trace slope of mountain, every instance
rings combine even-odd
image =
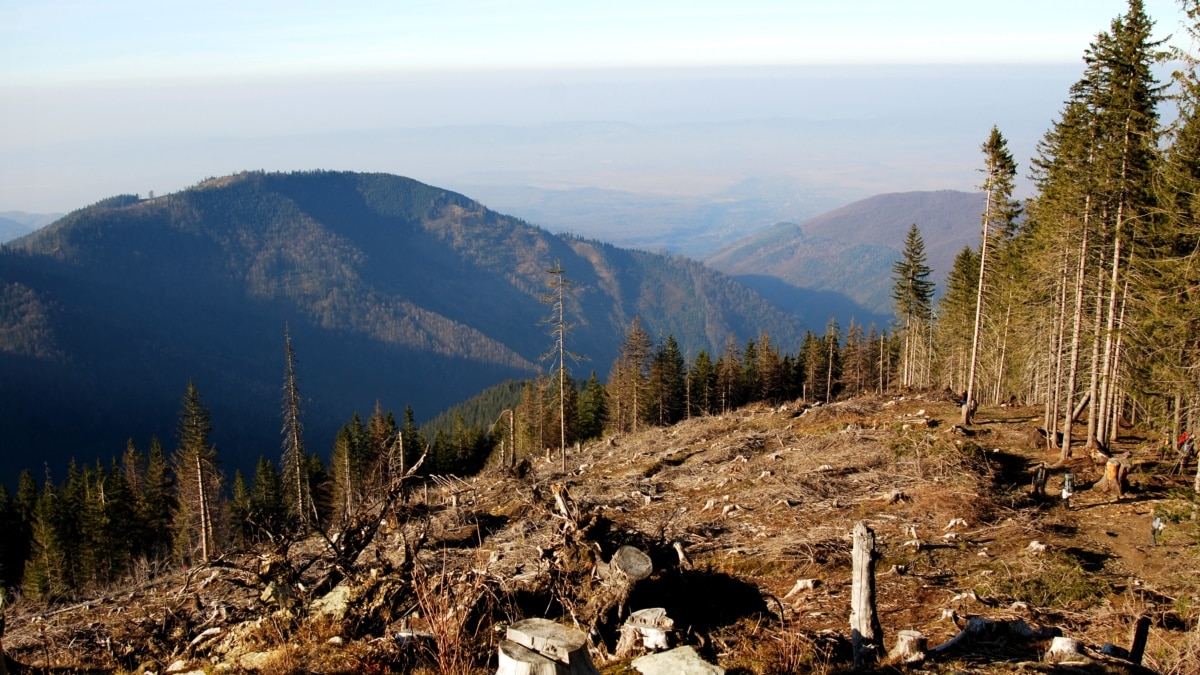
[[[144,446],[152,433],[172,448],[179,399],[191,379],[211,408],[215,442],[228,463],[240,467],[278,452],[283,329],[288,325],[298,356],[311,452],[328,453],[335,431],[356,410],[366,414],[377,402],[397,411],[409,403],[424,418],[498,381],[535,374],[550,341],[545,324],[546,269],[558,260],[574,283],[572,350],[591,359],[578,368],[607,371],[631,319],[640,315],[653,336],[674,334],[687,353],[719,350],[730,333],[743,341],[765,329],[785,347],[798,340],[799,322],[734,281],[690,260],[621,249],[591,241],[561,237],[493,212],[463,196],[390,175],[318,172],[290,174],[249,173],[209,180],[181,193],[145,200],[130,195],[107,199],[7,245],[0,254],[0,463],[0,481],[10,483],[19,465],[61,471],[67,455],[86,458],[119,454],[130,436]]]
[[[30,233],[60,218],[63,214],[53,213],[44,214],[40,213],[28,213],[19,211],[0,212],[0,244],[12,240]]]
[[[742,281],[790,311],[796,312],[808,325],[819,324],[835,315],[844,327],[852,314],[860,323],[885,322],[891,317],[891,265],[900,255],[907,230],[913,222],[920,228],[933,280],[941,284],[956,255],[965,245],[978,246],[980,217],[984,206],[982,193],[951,191],[889,193],[859,201],[799,224],[782,223],[723,248],[706,259],[707,264]]]

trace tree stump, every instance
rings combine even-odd
[[[641,651],[661,651],[669,648],[668,632],[674,628],[674,621],[667,616],[665,608],[647,608],[631,613],[621,630],[621,635],[616,648],[617,659],[625,659]]]
[[[850,620],[855,670],[861,669],[874,663],[883,649],[882,631],[876,611],[876,592],[874,572],[876,553],[874,532],[860,521],[853,530],[851,609]]]
[[[522,648],[526,651],[513,648],[501,649],[502,664],[496,675],[516,675],[522,673],[569,675],[599,675],[588,655],[585,635],[580,631],[563,626],[547,619],[533,618],[514,623],[507,630],[507,641]],[[555,670],[545,670],[547,666],[542,659],[553,662]]]
[[[909,630],[902,630],[897,633],[897,642],[888,655],[889,659],[899,663],[912,664],[923,661],[926,657],[927,639],[921,632]]]
[[[545,657],[516,643],[506,640],[500,644],[499,653],[497,675],[557,675],[568,672],[560,663]]]
[[[1095,485],[1098,490],[1112,493],[1119,499],[1124,495],[1126,478],[1130,466],[1124,457],[1112,457],[1107,460],[1103,478]]]
[[[1089,659],[1084,652],[1083,644],[1076,640],[1059,636],[1061,637],[1054,637],[1046,654],[1044,660],[1050,662],[1066,662],[1085,661]]]
[[[617,550],[608,564],[606,573],[604,573],[605,583],[611,587],[611,600],[604,603],[600,610],[602,614],[616,605],[618,619],[623,615],[625,603],[636,583],[648,577],[653,571],[653,563],[647,554],[632,546],[624,545]]]

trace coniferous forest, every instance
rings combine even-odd
[[[961,405],[963,426],[971,425],[975,406],[1036,406],[1047,447],[1064,459],[1083,451],[1102,452],[1133,423],[1153,430],[1171,444],[1196,426],[1200,397],[1200,68],[1190,55],[1166,52],[1140,0],[1130,0],[1128,10],[1097,36],[1083,56],[1084,69],[1026,167],[1011,155],[1002,129],[980,130],[979,187],[986,197],[978,245],[961,251],[939,294],[926,261],[919,223],[914,223],[890,272],[896,321],[889,327],[829,324],[787,345],[764,329],[747,341],[729,335],[720,351],[685,352],[673,332],[651,333],[636,314],[622,329],[624,338],[612,363],[589,363],[590,354],[572,354],[588,317],[572,316],[572,269],[558,264],[544,267],[543,376],[506,381],[419,427],[413,408],[349,411],[330,448],[305,443],[304,344],[285,331],[279,353],[279,451],[260,458],[252,475],[224,470],[205,393],[190,383],[181,389],[173,437],[132,439],[110,459],[73,464],[61,480],[26,470],[12,492],[0,484],[0,527],[7,534],[0,558],[0,583],[38,599],[67,600],[127,577],[216,560],[225,552],[300,533],[333,531],[400,476],[468,475],[489,467],[517,472],[522,462],[565,461],[578,443],[671,425],[693,417],[723,415],[749,404],[776,405],[798,399],[817,405],[856,396],[921,391],[943,392]],[[1035,193],[1023,201],[1013,193],[1021,172],[1032,178]],[[1173,80],[1159,81],[1156,66],[1171,59],[1180,67]],[[1185,2],[1195,37],[1200,38],[1200,2]],[[504,367],[526,367],[525,355],[503,353]],[[577,250],[603,246],[575,240]],[[656,325],[691,325],[688,318]]]

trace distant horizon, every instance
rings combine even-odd
[[[1083,69],[1084,49],[1127,5],[1127,0],[999,1],[972,3],[931,0],[914,6],[870,0],[849,7],[753,0],[742,3],[618,3],[598,9],[527,0],[502,5],[468,0],[430,7],[364,5],[211,3],[193,8],[123,0],[96,7],[16,0],[0,9],[0,210],[62,214],[119,193],[172,193],[209,177],[245,170],[293,171],[317,169],[388,172],[450,189],[473,185],[561,190],[589,188],[715,200],[753,180],[783,184],[809,201],[793,209],[798,220],[818,205],[900,190],[974,189],[981,143],[993,124],[1001,128],[1021,169],[1018,190],[1028,195],[1027,164]],[[1146,1],[1158,37],[1183,36],[1175,0]]]
[[[118,193],[176,192],[207,177],[247,170],[343,170],[388,172],[455,190],[460,185],[516,185],[547,189],[595,188],[653,194],[712,195],[753,176],[790,175],[818,190],[841,185],[850,197],[909,190],[972,188],[980,143],[994,123],[1008,136],[1015,156],[1024,166],[1082,71],[1082,64],[986,65],[846,65],[834,66],[541,70],[489,74],[323,77],[258,84],[166,85],[149,88],[33,88],[16,93],[39,104],[11,117],[10,132],[0,131],[0,209],[34,213],[67,212]],[[987,101],[984,96],[998,88],[1008,92],[1001,101]],[[765,125],[788,126],[772,138]],[[79,100],[87,100],[87,115],[80,115]],[[839,128],[836,136],[823,132],[821,126]],[[619,134],[606,137],[605,124]]]

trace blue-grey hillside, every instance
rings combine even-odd
[[[852,315],[861,323],[886,323],[892,315],[892,263],[899,258],[908,228],[916,222],[926,246],[927,264],[933,268],[933,279],[940,285],[958,252],[966,245],[978,247],[984,194],[945,190],[884,194],[861,200],[802,223],[782,223],[723,248],[706,259],[707,264],[744,282],[797,315],[809,325],[820,325],[834,315],[844,327]]]
[[[766,330],[781,347],[798,345],[799,322],[738,283],[697,263],[556,235],[485,208],[462,195],[392,175],[318,172],[285,174],[248,173],[208,180],[180,193],[149,199],[121,195],[72,213],[55,223],[0,250],[0,483],[10,484],[18,466],[41,470],[44,461],[59,478],[69,455],[83,462],[120,454],[130,436],[144,449],[153,433],[171,450],[177,411],[188,381],[193,381],[212,411],[213,438],[227,464],[244,467],[261,455],[278,456],[284,327],[289,325],[297,354],[311,452],[328,453],[336,430],[356,411],[367,415],[377,404],[398,411],[408,404],[424,419],[498,381],[534,376],[548,347],[545,271],[557,259],[577,286],[569,318],[577,323],[569,347],[589,359],[576,367],[582,379],[590,369],[606,374],[631,319],[640,315],[652,336],[674,335],[686,353],[719,352],[730,333],[741,342]]]

